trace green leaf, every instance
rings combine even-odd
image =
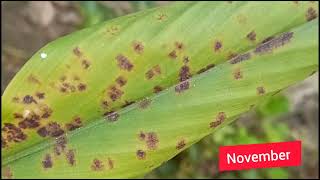
[[[149,10],[115,19],[71,34],[55,41],[42,48],[31,58],[10,83],[2,97],[2,168],[4,177],[25,178],[80,178],[133,177],[142,176],[209,134],[228,124],[257,103],[278,91],[306,78],[318,68],[318,19],[307,22],[305,13],[318,14],[317,3],[304,2],[297,4],[290,2],[269,3],[245,2],[188,2]],[[243,54],[228,61],[232,53]],[[271,36],[277,36],[262,45],[263,40]],[[201,72],[206,68],[211,66],[216,65],[206,72]]]

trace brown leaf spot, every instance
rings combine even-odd
[[[144,141],[146,136],[144,132],[140,131],[140,133],[138,135],[139,140]]]
[[[49,133],[46,128],[47,127],[42,127],[37,130],[38,135],[40,135],[42,137],[46,137]]]
[[[23,129],[30,128],[36,128],[40,126],[39,118],[40,118],[39,116],[34,114],[31,118],[26,118],[22,121],[18,123],[19,127]]]
[[[235,69],[233,73],[234,79],[238,80],[243,78],[242,74],[240,70],[240,68],[236,68],[238,69]]]
[[[112,101],[116,101],[118,99],[123,95],[123,91],[122,91],[119,89],[116,88],[118,87],[112,86],[109,90],[108,94],[109,92],[109,97],[110,97]]]
[[[82,55],[81,51],[80,51],[79,47],[77,47],[73,49],[73,52],[77,57],[81,57]]]
[[[17,127],[13,124],[9,123],[4,123],[4,125],[2,129],[2,134],[4,139],[6,139],[6,142],[19,142],[24,141],[27,137],[27,135],[23,133],[21,129]]]
[[[236,64],[243,61],[247,60],[251,58],[251,54],[248,52],[249,53],[242,54],[237,56],[229,61],[230,64]]]
[[[107,100],[103,100],[105,101],[102,101],[102,104],[103,108],[107,108],[108,106],[109,105]]]
[[[176,59],[177,57],[176,51],[174,50],[170,52],[168,56],[173,59]]]
[[[48,123],[45,127],[40,127],[42,128],[38,129],[37,133],[42,137],[50,136],[53,137],[58,137],[63,134],[64,134],[64,130],[62,129],[58,123],[54,122],[52,122]]]
[[[119,68],[123,70],[130,71],[132,70],[133,66],[133,65],[129,60],[128,58],[121,54],[119,54],[116,58]]]
[[[167,15],[163,13],[161,13],[157,15],[157,20],[159,21],[163,21],[167,19]]]
[[[222,123],[223,123],[226,118],[226,114],[223,112],[219,112],[216,118],[216,120],[210,123],[210,128],[214,128],[218,126]]]
[[[82,126],[82,122],[80,117],[75,117],[71,122],[66,124],[65,126],[68,131],[72,131],[76,129],[81,127]]]
[[[316,18],[317,18],[318,15],[317,14],[316,10],[311,7],[309,7],[306,13],[306,17],[307,21],[310,21]]]
[[[183,43],[179,42],[175,42],[175,46],[177,50],[183,50],[184,46]]]
[[[84,69],[88,69],[90,66],[91,65],[89,61],[87,60],[82,60],[82,66]]]
[[[293,36],[293,32],[288,32],[281,34],[279,37],[273,38],[270,40],[258,46],[254,51],[254,53],[258,54],[262,54],[270,52],[272,52],[272,50],[282,46],[290,42],[290,41]]]
[[[57,138],[54,146],[54,152],[56,155],[60,155],[61,153],[62,151],[63,153],[66,147],[67,142],[67,138],[65,136],[61,136]]]
[[[189,62],[189,57],[188,56],[184,56],[183,59],[183,63],[186,64]]]
[[[38,84],[42,84],[41,83],[35,76],[31,74],[31,75],[28,76],[28,81],[32,83]]]
[[[185,80],[187,81],[184,81],[179,84],[175,87],[175,91],[178,93],[180,93],[190,88],[188,87],[190,86],[189,83],[189,81]]]
[[[50,117],[53,111],[52,110],[52,109],[46,106],[45,105],[42,109],[43,114],[42,114],[41,118],[42,118],[46,119]]]
[[[185,147],[186,143],[185,144],[185,140],[182,140],[178,141],[178,142],[176,146],[176,149],[179,150]]]
[[[139,102],[138,106],[140,107],[138,108],[145,109],[151,104],[151,100],[147,98],[143,99],[143,100]]]
[[[255,31],[250,31],[252,32],[248,33],[246,37],[251,41],[255,41],[256,39],[256,35]]]
[[[162,91],[164,89],[162,87],[157,85],[157,86],[154,87],[153,90],[154,93],[158,93]]]
[[[38,99],[44,99],[45,97],[45,93],[41,92],[38,92],[35,94]]]
[[[66,158],[68,163],[72,166],[76,165],[74,164],[76,163],[74,150],[71,149],[67,151],[69,152],[66,153]]]
[[[137,41],[133,42],[133,48],[136,53],[141,54],[143,53],[144,49],[144,47],[142,43]]]
[[[79,91],[85,91],[87,87],[86,84],[82,83],[79,83],[77,87]]]
[[[127,81],[123,76],[119,76],[116,80],[117,84],[121,87],[125,85],[127,82]]]
[[[108,165],[110,170],[114,168],[114,161],[110,158],[108,156]]]
[[[31,95],[27,95],[23,98],[23,102],[26,104],[31,104],[32,102],[37,103]]]
[[[261,95],[265,94],[265,90],[264,87],[260,86],[261,87],[257,87],[257,94],[259,95]]]
[[[43,168],[47,169],[48,168],[52,168],[53,164],[50,154],[46,154],[42,162]]]
[[[97,159],[94,159],[92,163],[91,168],[93,171],[99,171],[103,170],[104,166],[102,161],[96,158]]]
[[[215,67],[215,64],[210,64],[208,65],[204,68],[200,69],[197,73],[198,74],[200,74],[207,71],[212,68]]]
[[[152,78],[156,75],[160,75],[161,73],[161,69],[159,65],[155,65],[157,66],[153,66],[150,70],[147,71],[145,75],[147,79],[151,79]]]
[[[136,153],[137,158],[140,160],[144,160],[146,157],[146,152],[142,150],[137,150]]]
[[[220,41],[216,41],[214,44],[214,50],[215,52],[219,51],[222,47],[222,43]]]
[[[118,113],[114,111],[109,111],[111,112],[106,112],[104,115],[108,121],[113,122],[117,121],[118,117],[119,119],[119,114]]]
[[[155,150],[157,147],[158,142],[159,142],[157,135],[155,132],[150,132],[146,134],[146,141],[148,149]]]
[[[190,78],[191,76],[190,69],[187,65],[183,65],[180,69],[179,76],[179,81],[181,82],[186,80]]]

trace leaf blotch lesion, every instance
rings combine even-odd
[[[27,139],[27,135],[19,128],[15,125],[11,123],[4,123],[2,129],[1,128],[2,133],[1,134],[2,148],[9,147],[9,144],[12,143],[18,143],[23,141]]]
[[[285,32],[279,36],[274,38],[271,37],[263,41],[254,51],[255,54],[262,54],[271,52],[275,49],[285,45],[285,44],[289,43],[292,38],[294,33],[292,32]],[[267,42],[264,42],[265,41]]]
[[[153,66],[150,70],[148,70],[145,74],[145,75],[148,80],[153,78],[153,77],[161,74],[161,67],[158,65]]]
[[[76,164],[75,155],[75,150],[71,149],[69,150],[68,150],[66,154],[66,158],[69,165],[70,164],[72,166],[74,166]]]
[[[53,164],[52,158],[50,154],[46,154],[43,160],[42,159],[42,164],[43,168],[48,169],[48,168],[52,168]]]
[[[74,117],[72,121],[70,123],[66,123],[66,124],[65,126],[68,131],[72,131],[81,127],[82,127],[82,122],[80,117],[76,116],[77,117]]]
[[[139,160],[143,160],[146,159],[146,152],[140,149],[136,151],[136,156]]]
[[[102,171],[104,169],[104,165],[102,161],[96,158],[94,159],[93,160],[91,165],[91,169],[94,171]]]
[[[119,114],[115,111],[112,111],[104,113],[104,115],[105,119],[109,121],[110,122],[114,122],[118,120],[119,116]]]
[[[224,112],[219,112],[217,116],[216,117],[215,121],[211,122],[210,121],[209,127],[211,128],[215,128],[224,122],[226,118],[226,113]]]
[[[37,130],[38,135],[40,135],[42,137],[48,137],[46,136],[54,137],[58,137],[64,134],[64,130],[61,127],[57,122],[51,122],[49,123],[45,126],[42,127]]]
[[[249,52],[246,53],[238,55],[231,59],[229,61],[230,64],[236,64],[249,59],[251,58],[251,53]]]
[[[265,94],[265,90],[263,86],[260,86],[256,88],[257,92],[258,95],[262,95]]]
[[[251,32],[247,34],[246,38],[251,41],[255,41],[256,39],[256,35],[255,31],[251,31]]]
[[[120,54],[116,56],[117,64],[118,62],[118,67],[123,70],[130,71],[132,70],[134,66],[133,65],[127,57],[121,54]]]
[[[184,148],[186,144],[185,140],[183,139],[182,139],[178,141],[176,147],[177,150],[180,150]]]
[[[223,45],[222,42],[217,40],[217,41],[214,42],[214,48],[213,46],[214,52],[218,52],[222,49]]]
[[[154,93],[158,93],[162,91],[163,89],[161,86],[157,85],[153,87],[153,91]]]
[[[138,41],[134,41],[132,44],[133,49],[136,53],[141,54],[142,54],[144,50],[144,46],[142,42]]]
[[[138,105],[139,108],[141,109],[145,109],[149,107],[151,103],[151,100],[148,98],[144,98],[146,99],[141,100]]]
[[[124,87],[122,86],[126,85],[127,81],[123,76],[119,76],[120,77],[117,77],[116,82],[120,87]]]
[[[310,7],[309,7],[307,11],[305,17],[306,15],[306,20],[309,21],[310,21],[317,18],[318,16],[317,12],[314,8]]]
[[[236,68],[233,72],[233,76],[235,80],[238,80],[243,78],[243,75],[240,69],[241,68]]]

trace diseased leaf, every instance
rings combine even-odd
[[[265,2],[213,2],[185,3],[149,10],[115,19],[72,34],[57,40],[40,49],[20,71],[4,92],[2,104],[2,169],[15,178],[54,178],[77,178],[134,177],[143,175],[207,135],[229,123],[261,100],[307,77],[318,68],[318,19],[314,20],[318,12],[317,3],[304,2],[297,4],[290,2],[269,3]]]

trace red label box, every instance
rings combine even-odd
[[[255,144],[245,145],[227,146],[223,146],[219,148],[219,171],[242,170],[246,169],[259,168],[283,167],[290,166],[297,166],[301,165],[301,141],[293,141],[291,142],[279,142],[275,143]]]

